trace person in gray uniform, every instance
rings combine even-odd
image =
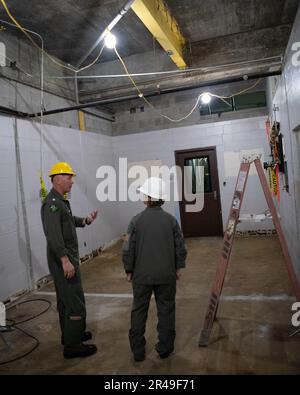
[[[92,332],[85,331],[86,325],[86,311],[84,294],[82,287],[79,263],[79,254],[76,227],[83,227],[92,223],[97,216],[97,210],[92,212],[85,218],[73,216],[69,201],[65,198],[65,194],[71,191],[73,183],[73,177],[76,175],[69,164],[64,162],[58,162],[51,168],[50,175],[53,187],[43,202],[41,209],[41,216],[43,227],[47,242],[47,257],[49,269],[54,281],[57,300],[57,307],[62,335],[61,342],[64,346],[64,350],[63,354],[65,358],[85,357],[93,354],[97,351],[97,347],[93,344],[84,344],[83,342],[92,339]]]
[[[131,314],[131,327],[129,331],[129,337],[130,345],[135,361],[143,361],[145,357],[145,349],[146,341],[144,337],[149,306],[152,292],[154,292],[157,310],[158,322],[157,328],[158,332],[158,341],[155,348],[161,358],[166,358],[174,351],[175,331],[175,307],[176,281],[180,276],[180,270],[185,267],[187,253],[182,232],[176,219],[161,208],[165,199],[165,184],[160,178],[152,177],[147,179],[139,191],[145,195],[144,202],[147,206],[145,210],[133,217],[129,224],[127,234],[124,238],[122,257],[127,280],[132,281],[133,295],[133,302]]]

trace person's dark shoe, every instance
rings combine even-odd
[[[155,346],[155,348],[156,350],[159,355],[160,358],[163,359],[168,358],[173,352],[173,350],[165,352],[160,352],[158,345],[157,343]]]
[[[84,342],[92,339],[92,333],[89,331],[85,331],[81,339],[82,342]],[[61,344],[64,345],[64,340],[62,335],[61,340]]]
[[[134,358],[135,362],[140,362],[145,360],[145,354],[137,354],[135,355],[134,353]]]
[[[98,351],[96,345],[92,344],[81,344],[83,343],[75,345],[65,347],[64,350],[63,354],[66,359],[81,357],[86,357],[94,354]]]
[[[81,342],[84,342],[92,339],[92,333],[89,331],[85,331],[83,335],[81,340],[83,341]]]
[[[168,358],[172,353],[172,351],[168,352],[162,353],[159,353],[159,357],[162,359]]]

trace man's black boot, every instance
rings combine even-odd
[[[155,348],[157,352],[158,353],[160,358],[163,359],[167,358],[173,353],[173,349],[169,351],[163,352],[160,351],[158,344],[156,344]]]
[[[145,360],[145,354],[134,354],[134,358],[135,362],[141,362]]]
[[[64,347],[64,353],[63,351],[64,358],[68,359],[73,358],[82,357],[86,357],[94,354],[98,351],[96,345],[92,344],[85,344],[81,343],[76,345],[68,346]]]
[[[89,331],[85,331],[81,339],[82,342],[84,342],[92,339],[92,333]],[[64,340],[62,335],[61,340],[61,344],[64,345]]]

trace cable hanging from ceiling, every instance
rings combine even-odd
[[[203,92],[199,94],[194,105],[188,114],[178,119],[172,118],[162,113],[156,109],[153,105],[144,95],[134,80],[132,76],[129,72],[127,67],[124,61],[120,55],[116,47],[114,47],[115,52],[119,59],[128,77],[137,91],[139,97],[145,101],[148,106],[160,116],[172,122],[180,122],[188,118],[196,109],[198,105],[200,100],[205,96],[214,97],[218,98],[228,104],[225,99],[231,99],[232,97],[240,95],[256,87],[260,83],[262,79],[260,78],[251,86],[231,95],[227,96],[223,96],[211,93],[212,92]]]
[[[47,195],[48,191],[47,191],[43,177],[43,115],[44,111],[43,96],[43,83],[44,79],[43,74],[43,55],[45,54],[52,62],[61,67],[69,70],[75,73],[75,75],[80,72],[87,69],[92,66],[97,62],[101,55],[103,51],[105,44],[102,45],[98,54],[94,60],[89,64],[79,69],[71,65],[66,65],[58,61],[53,57],[46,51],[44,49],[44,44],[43,40],[40,35],[22,27],[21,25],[12,14],[8,8],[6,4],[5,0],[0,0],[7,14],[13,23],[12,27],[13,26],[21,30],[24,35],[28,38],[35,48],[37,48],[41,53],[42,58],[41,63],[41,104],[40,123],[41,127],[40,134],[40,166],[39,175],[40,185],[40,189],[39,193],[41,201],[43,202]],[[37,34],[42,41],[42,47],[39,46],[31,36],[29,33]],[[21,71],[29,77],[34,77],[19,67],[16,67]],[[5,56],[12,64],[13,61],[9,58]]]
[[[70,64],[66,65],[61,62],[58,61],[46,51],[42,48],[33,40],[31,36],[21,25],[12,14],[8,8],[6,3],[5,0],[0,0],[7,14],[12,21],[26,36],[37,49],[41,51],[54,63],[59,66],[63,68],[71,71],[75,73],[78,73],[90,67],[96,63],[100,57],[102,53],[104,46],[104,45],[101,47],[99,52],[96,58],[89,64],[79,69],[74,66]]]
[[[106,41],[101,47],[99,52],[97,56],[90,64],[79,69],[69,64],[67,66],[62,63],[57,61],[34,41],[31,36],[27,32],[19,23],[14,17],[9,10],[4,0],[0,0],[3,6],[9,17],[14,23],[28,38],[32,42],[34,46],[47,55],[50,60],[61,67],[70,70],[76,74],[92,66],[97,62],[101,55],[103,51],[105,45],[109,48],[114,50],[124,69],[127,77],[128,77],[138,93],[138,97],[144,100],[148,106],[160,116],[172,122],[180,122],[188,118],[195,111],[198,106],[200,100],[205,96],[210,98],[213,97],[219,98],[227,104],[226,99],[230,99],[235,96],[237,96],[250,90],[256,87],[260,83],[262,79],[260,78],[251,86],[238,92],[228,96],[222,96],[208,92],[203,92],[199,94],[194,105],[187,115],[177,119],[172,118],[162,113],[156,109],[153,105],[145,96],[136,83],[132,76],[129,72],[127,67],[124,61],[118,52],[116,46],[115,37],[113,36],[108,28],[105,29],[106,33]],[[110,45],[107,41],[111,41]]]

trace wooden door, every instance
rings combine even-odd
[[[182,182],[182,199],[180,203],[181,226],[185,237],[210,236],[219,236],[223,235],[222,217],[219,187],[217,161],[215,146],[206,148],[179,151],[175,151],[176,166],[180,166],[183,179]],[[184,166],[197,166],[199,164],[204,167],[204,203],[202,211],[192,212],[188,212],[186,206],[194,203],[187,200],[184,193],[184,183],[188,181],[185,179]],[[193,174],[188,183],[191,190],[196,194],[197,186],[197,179]]]

